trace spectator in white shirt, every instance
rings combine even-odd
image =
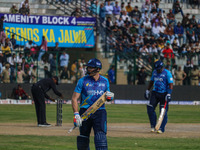
[[[165,36],[164,32],[166,28],[165,25],[164,27],[162,22],[160,22],[159,30],[160,32],[160,36],[163,37]]]
[[[25,0],[21,2],[20,7],[21,9],[23,5],[24,3],[25,5],[26,6],[24,7],[29,8],[29,0]]]
[[[129,22],[130,21],[131,21],[129,16],[128,16],[126,11],[124,11],[122,16],[121,16],[124,22],[126,19],[127,17]]]
[[[141,50],[139,50],[142,55],[145,56],[148,54],[148,50],[145,44],[142,48],[139,49]]]
[[[160,34],[160,27],[159,27],[157,22],[156,22],[154,27],[152,29],[152,34],[154,35],[155,39],[158,39],[160,36],[159,32]]]
[[[145,29],[148,34],[149,36],[150,34],[152,29],[151,22],[150,23],[149,18],[145,18],[147,19],[143,22],[144,26]]]
[[[22,52],[21,54],[20,52],[18,57],[17,55],[17,61],[18,65],[21,65],[23,56]]]
[[[69,57],[69,55],[65,52],[67,51],[63,51],[63,52],[60,57],[60,66],[62,70],[63,70],[63,69],[65,66],[68,67]]]
[[[118,20],[116,20],[118,27],[122,27],[124,24],[124,22],[121,16]]]

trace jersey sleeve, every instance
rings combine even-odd
[[[75,88],[74,92],[79,93],[81,93],[83,85],[84,78],[83,78],[79,79],[79,80]]]
[[[167,78],[168,84],[173,83],[173,79],[172,75],[170,71],[167,71]]]
[[[109,91],[110,93],[110,85],[108,79],[107,80],[107,87],[106,91]]]

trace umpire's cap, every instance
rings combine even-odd
[[[57,76],[53,76],[53,77],[56,81],[56,85],[58,85],[58,77]]]

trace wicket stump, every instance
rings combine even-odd
[[[62,126],[62,105],[63,101],[61,100],[57,100],[57,121],[56,125],[58,126]]]

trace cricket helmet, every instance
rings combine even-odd
[[[95,58],[91,59],[90,59],[87,64],[86,66],[88,67],[99,68],[101,69],[102,68],[102,64],[101,61]]]
[[[156,70],[162,69],[164,65],[162,61],[159,60],[155,62],[154,66]]]

